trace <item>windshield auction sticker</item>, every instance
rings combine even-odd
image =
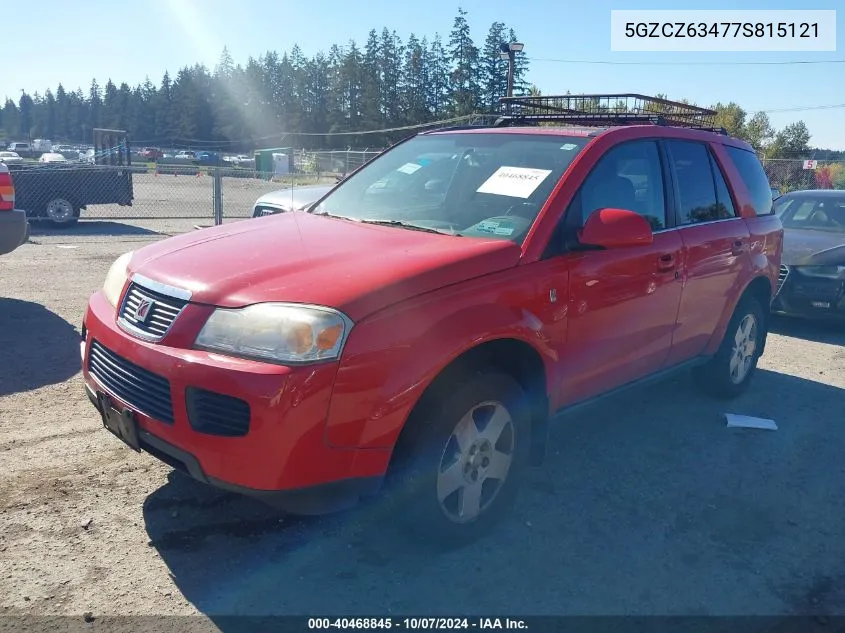
[[[547,170],[516,167],[502,166],[477,189],[477,193],[485,193],[526,199],[530,197],[540,184],[551,174],[551,170]]]

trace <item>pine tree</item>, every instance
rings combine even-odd
[[[459,7],[453,26],[449,42],[449,53],[452,66],[451,80],[452,84],[452,113],[457,116],[463,116],[474,112],[480,107],[479,56],[479,51],[471,38],[470,27],[466,18],[467,12]]]

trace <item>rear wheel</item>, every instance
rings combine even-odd
[[[79,218],[79,208],[66,198],[60,197],[56,197],[49,200],[45,206],[44,214],[49,223],[57,227],[65,227],[75,224]]]
[[[760,303],[755,297],[747,296],[741,300],[732,317],[721,345],[715,356],[705,365],[695,371],[696,382],[702,390],[711,395],[722,398],[734,398],[746,390],[754,374],[761,353],[766,330],[766,320]]]
[[[399,450],[407,456],[396,465],[393,499],[405,524],[418,535],[439,545],[459,545],[479,537],[497,522],[514,499],[528,459],[530,414],[525,393],[517,382],[505,374],[483,371],[447,388],[441,387],[410,419]]]

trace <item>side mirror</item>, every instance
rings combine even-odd
[[[613,208],[595,210],[587,219],[579,234],[579,243],[586,245],[607,248],[617,248],[651,244],[653,240],[653,234],[651,226],[645,218],[637,213],[629,210]]]

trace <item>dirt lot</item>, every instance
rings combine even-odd
[[[122,252],[192,226],[191,219],[133,225],[91,221],[61,233],[35,232],[32,242],[0,261],[0,614],[204,614],[212,619],[227,614],[420,614],[726,614],[845,613],[845,506],[843,500],[845,427],[845,329],[779,321],[751,391],[726,410],[776,419],[777,432],[726,429],[721,416],[726,406],[700,396],[685,379],[648,388],[584,412],[554,430],[547,466],[534,471],[515,512],[490,538],[459,551],[433,556],[395,531],[377,503],[355,512],[318,520],[289,520],[253,502],[214,491],[176,474],[147,455],[132,453],[106,432],[80,388],[78,330],[88,295],[99,287],[112,260]]]

